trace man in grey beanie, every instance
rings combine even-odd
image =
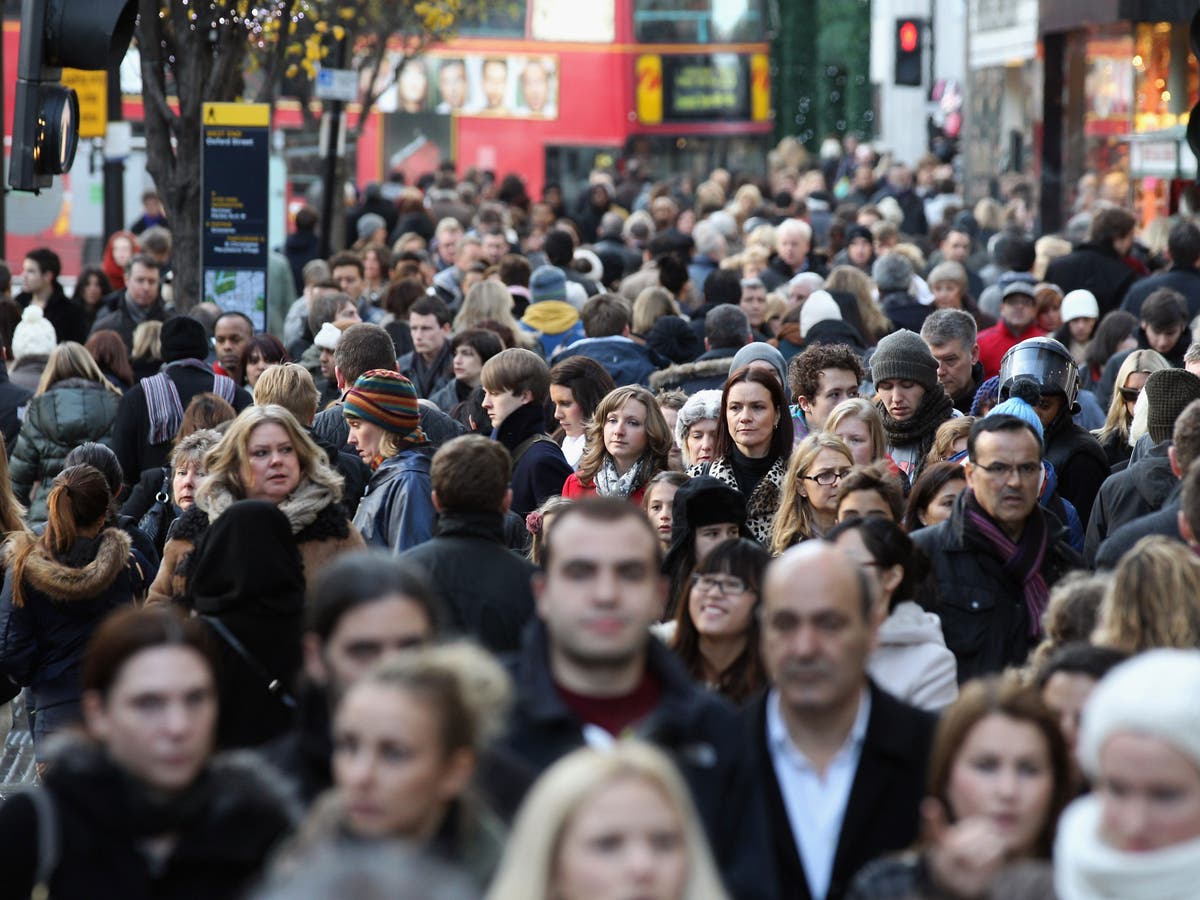
[[[896,252],[890,252],[878,258],[872,268],[872,277],[878,289],[880,308],[896,327],[919,333],[925,319],[932,310],[932,306],[922,305],[912,292],[914,271],[912,265],[906,257]]]
[[[876,391],[876,405],[882,416],[888,440],[888,454],[909,479],[911,485],[919,474],[938,428],[945,421],[959,414],[937,379],[937,363],[921,338],[911,331],[901,330],[881,339],[870,361],[871,373]]]

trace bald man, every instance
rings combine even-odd
[[[865,666],[885,614],[872,583],[836,546],[813,540],[787,551],[768,568],[761,611],[761,651],[772,688],[746,711],[753,765],[767,796],[776,881],[802,900],[842,900],[859,869],[875,858],[911,845],[918,833],[918,807],[924,793],[926,768],[935,718],[894,698],[869,680]]]

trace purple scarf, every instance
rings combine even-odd
[[[1041,508],[1036,505],[1027,521],[1019,542],[1015,544],[978,503],[973,492],[968,490],[965,505],[964,534],[988,550],[1001,561],[1004,573],[1016,583],[1021,585],[1029,617],[1029,636],[1034,639],[1042,635],[1042,618],[1047,606],[1049,593],[1041,569],[1047,551],[1048,537],[1046,522]]]

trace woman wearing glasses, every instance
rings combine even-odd
[[[744,703],[765,685],[765,677],[759,654],[759,637],[756,611],[760,602],[763,575],[771,557],[757,542],[742,538],[721,543],[695,568],[687,601],[679,604],[671,646],[680,657],[692,678],[736,704]]]
[[[1131,456],[1130,429],[1133,420],[1135,404],[1150,374],[1161,369],[1170,368],[1170,363],[1155,350],[1144,349],[1134,351],[1127,356],[1118,371],[1115,381],[1115,387],[1103,427],[1093,432],[1100,443],[1111,467],[1127,462]]]
[[[802,541],[821,537],[836,524],[838,488],[841,481],[855,465],[850,450],[842,439],[825,432],[808,435],[796,448],[784,479],[782,500],[774,522],[771,550],[773,556]]]

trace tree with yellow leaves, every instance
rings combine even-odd
[[[418,54],[430,43],[449,40],[461,24],[510,4],[496,0],[236,0],[139,0],[139,20],[136,37],[141,59],[148,170],[162,198],[174,239],[174,297],[177,311],[186,312],[200,297],[199,255],[201,195],[201,113],[204,102],[256,101],[274,103],[285,78],[314,80],[319,67],[339,41],[345,41],[363,86],[359,101],[365,113],[379,98],[379,85],[388,83],[389,43],[400,41],[405,59]]]

